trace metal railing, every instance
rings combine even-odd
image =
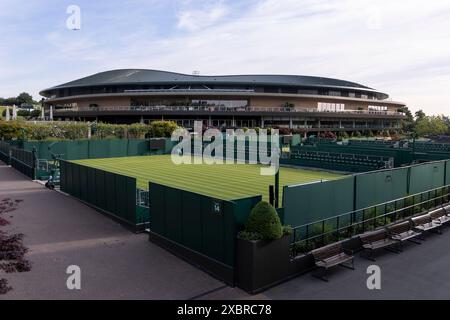
[[[331,243],[351,238],[355,236],[404,219],[424,212],[450,202],[450,185],[441,187],[383,203],[350,212],[293,228],[291,243],[291,252],[293,256],[309,252],[315,249]]]
[[[55,112],[61,111],[66,112],[98,111],[137,111],[135,112],[144,111],[192,111],[215,112],[264,112],[301,113],[310,113],[333,114],[353,114],[376,115],[403,115],[405,114],[394,111],[383,111],[361,110],[326,111],[320,111],[314,108],[301,109],[281,107],[260,107],[256,106],[236,107],[214,106],[175,106],[158,105],[154,106],[110,106],[88,107],[82,107],[60,108],[56,109]]]

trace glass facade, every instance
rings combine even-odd
[[[137,107],[142,106],[148,107],[149,106],[198,106],[207,107],[209,106],[214,107],[237,108],[242,108],[248,106],[249,103],[248,100],[214,100],[192,99],[187,97],[183,99],[178,97],[174,98],[148,98],[145,97],[141,98],[131,98],[131,106]]]

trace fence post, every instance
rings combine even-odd
[[[32,153],[32,178],[33,180],[36,179],[36,171],[37,155],[37,151],[35,146],[33,146]]]

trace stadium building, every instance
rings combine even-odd
[[[244,127],[272,127],[289,128],[311,133],[327,131],[366,131],[395,130],[401,128],[401,121],[405,116],[400,110],[406,104],[390,100],[388,95],[366,86],[347,81],[320,77],[288,75],[247,75],[211,76],[189,75],[162,71],[150,70],[127,69],[107,71],[44,90],[40,94],[45,97],[44,103],[48,115],[51,108],[54,120],[73,120],[121,123],[150,122],[156,120],[172,120],[185,127],[192,127],[195,120],[202,120],[206,126],[221,128]]]

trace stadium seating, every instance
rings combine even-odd
[[[391,160],[387,157],[371,156],[351,154],[333,153],[317,151],[312,151],[294,150],[291,154],[291,160],[294,160],[294,164],[305,166],[317,167],[331,170],[355,172],[361,172],[381,169],[388,168],[392,166]]]

